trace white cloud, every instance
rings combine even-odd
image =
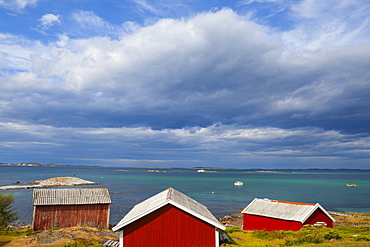
[[[61,24],[60,18],[62,17],[59,15],[49,14],[45,14],[39,19],[40,23],[40,25],[43,29],[47,29],[54,25],[59,24]]]
[[[131,0],[135,3],[143,9],[143,10],[148,11],[154,14],[157,14],[158,12],[158,11],[154,6],[150,4],[145,0]]]
[[[242,4],[246,4],[259,3],[269,3],[282,2],[282,0],[242,0],[238,3]]]
[[[204,13],[187,20],[162,19],[153,25],[142,28],[116,39],[102,36],[77,40],[61,34],[59,41],[45,45],[27,40],[19,36],[1,35],[2,62],[10,72],[0,78],[4,89],[0,94],[3,101],[9,103],[2,113],[8,117],[19,118],[25,121],[34,120],[50,125],[93,126],[117,125],[152,126],[159,129],[183,126],[209,126],[216,122],[231,124],[255,124],[269,126],[272,117],[277,124],[272,127],[298,126],[305,120],[319,119],[324,126],[326,120],[349,115],[352,109],[356,109],[356,115],[361,116],[368,105],[367,90],[369,59],[368,44],[310,52],[284,52],[281,40],[266,33],[264,28],[239,16],[229,8],[216,12]],[[80,11],[75,20],[82,25],[105,29],[110,25],[91,12]]]
[[[102,29],[113,30],[117,28],[105,21],[100,17],[98,16],[92,11],[76,10],[78,11],[76,11],[72,13],[72,17],[77,23],[79,25],[83,28],[89,28],[87,29],[97,28]]]
[[[147,163],[154,162],[166,163],[171,162],[171,166],[176,166],[176,162],[181,160],[182,164],[189,162],[199,162],[203,160],[207,163],[218,164],[227,161],[229,166],[234,166],[236,160],[242,159],[244,164],[257,159],[262,160],[272,158],[276,159],[290,157],[333,159],[331,158],[342,159],[344,150],[349,158],[360,158],[367,154],[370,147],[370,138],[363,138],[359,141],[355,135],[346,134],[314,128],[295,129],[265,128],[250,128],[246,126],[226,125],[214,125],[201,128],[197,127],[191,128],[155,130],[149,127],[97,128],[73,128],[55,127],[36,124],[0,122],[0,131],[2,138],[0,145],[4,151],[10,149],[17,152],[36,153],[42,151],[44,155],[51,156],[68,163],[77,163],[82,160],[101,162],[111,160],[126,163],[131,161]],[[90,152],[89,156],[80,155]],[[112,163],[117,166],[122,163]]]
[[[21,10],[27,7],[28,6],[32,6],[36,5],[39,0],[0,0],[0,7],[1,7],[13,10]]]
[[[366,1],[352,0],[329,0],[325,1],[315,0],[304,0],[292,6],[292,9],[296,18],[297,23],[294,29],[289,31],[284,34],[284,39],[287,45],[291,49],[306,50],[316,50],[324,48],[332,48],[364,43],[367,43],[370,37],[370,18],[368,14],[370,10],[370,2]]]

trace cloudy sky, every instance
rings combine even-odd
[[[151,0],[0,0],[0,162],[34,162],[79,165],[187,167],[203,166],[245,168],[370,168],[370,0]]]

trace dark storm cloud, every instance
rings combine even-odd
[[[261,166],[309,166],[313,160],[321,166],[343,167],[348,160],[353,160],[357,167],[364,167],[368,160],[370,147],[369,133],[370,85],[370,48],[368,43],[344,45],[327,48],[316,44],[316,48],[296,49],[299,39],[293,39],[294,32],[276,33],[266,27],[255,23],[229,9],[204,13],[188,19],[161,19],[153,25],[140,28],[117,39],[106,36],[86,39],[74,39],[61,34],[58,41],[45,45],[9,35],[1,35],[3,52],[0,58],[0,64],[5,64],[14,70],[3,70],[0,77],[1,89],[0,94],[1,140],[2,154],[9,160],[22,154],[33,159],[46,160],[52,156],[59,162],[75,163],[82,162],[130,165],[146,165],[153,161],[161,165],[184,166],[212,163],[221,167],[228,162],[232,166],[242,166],[248,162]],[[94,20],[100,28],[108,24],[90,12],[75,12],[75,17],[80,23],[88,18]],[[21,50],[17,50],[17,43],[24,44]],[[296,45],[286,48],[291,42]]]

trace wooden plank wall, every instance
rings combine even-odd
[[[93,204],[89,205],[58,205],[36,206],[34,210],[33,227],[34,230],[46,230],[54,227],[65,228],[63,227],[82,226],[87,225],[100,228],[108,228],[109,220],[109,204]]]
[[[327,227],[332,228],[333,226],[333,222],[319,207],[304,223],[305,224],[310,224],[312,225],[316,223],[317,222],[323,222],[327,223]]]
[[[264,230],[268,231],[281,230],[288,230],[297,231],[301,229],[302,225],[302,223],[294,221],[289,221],[271,218],[260,216],[245,214],[244,213],[243,226],[243,230]]]
[[[141,247],[145,246],[156,247],[170,247],[174,246],[179,247],[215,247],[215,227],[179,209],[171,205],[167,205],[142,218],[137,220],[123,228],[124,236],[124,247]]]

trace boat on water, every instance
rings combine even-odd
[[[201,169],[196,172],[207,172],[203,169]]]
[[[351,187],[356,187],[358,185],[354,184],[346,184],[346,186]]]
[[[237,181],[233,183],[235,184],[233,185],[238,186],[243,186],[244,183],[240,181]]]

